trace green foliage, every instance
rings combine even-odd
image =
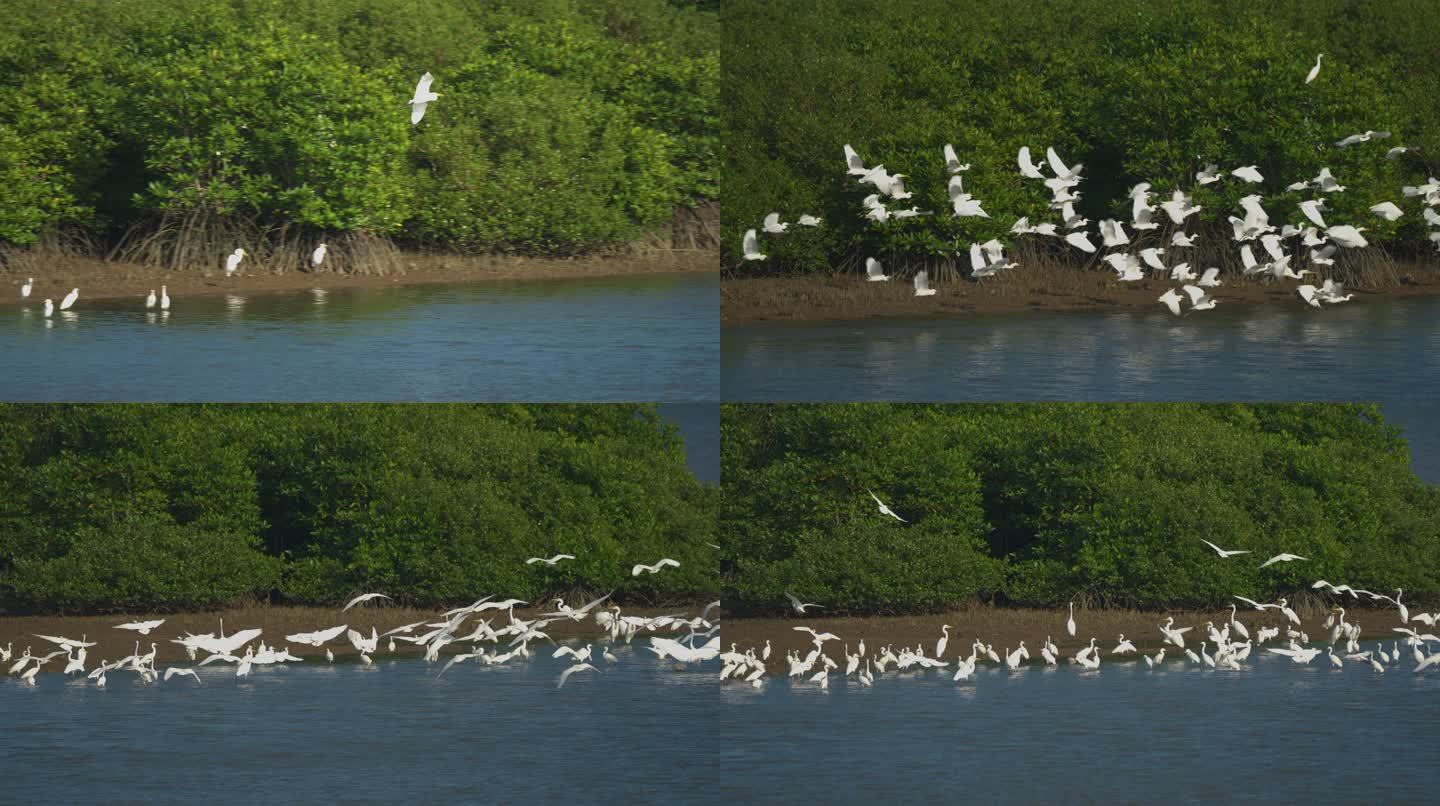
[[[794,4],[740,0],[725,3],[722,132],[726,142],[723,244],[728,263],[745,272],[826,271],[851,254],[939,256],[1006,233],[1017,218],[1053,220],[1045,187],[1019,177],[1015,155],[1024,144],[1041,160],[1047,145],[1086,169],[1078,211],[1092,220],[1129,216],[1128,188],[1144,180],[1165,198],[1175,189],[1193,191],[1216,240],[1230,236],[1225,217],[1245,194],[1261,192],[1276,223],[1301,221],[1297,194],[1282,189],[1329,166],[1350,190],[1327,196],[1329,219],[1363,224],[1371,241],[1411,250],[1427,245],[1416,204],[1401,199],[1400,188],[1440,173],[1440,64],[1433,58],[1440,20],[1422,0],[1399,2],[1248,0],[1081,0],[1059,4],[1034,0],[979,0],[957,13],[930,3],[866,2]],[[848,142],[868,164],[905,174],[911,204],[938,215],[877,224],[861,218],[864,189],[843,172],[842,146]],[[802,211],[825,217],[825,227],[764,240],[768,261],[740,263],[740,236],[773,210],[792,222]],[[965,190],[982,200],[991,219],[951,217],[941,147],[948,142],[972,169],[964,174]],[[1193,174],[1211,161],[1226,169],[1255,163],[1267,180],[1261,187],[1229,181],[1197,188]],[[1371,129],[1393,131],[1397,137],[1365,147],[1337,149],[1341,137]],[[1408,216],[1390,224],[1368,212],[1369,206],[1388,199],[1406,206]],[[1308,87],[1302,82],[1319,51],[1327,54],[1320,78]],[[1397,160],[1383,159],[1385,149],[1402,144],[1420,149]]]
[[[1167,405],[1006,404],[963,406],[887,405],[725,406],[722,417],[723,500],[720,529],[726,557],[725,596],[739,607],[776,608],[786,590],[834,609],[888,613],[939,608],[977,598],[1048,607],[1083,596],[1097,602],[1134,607],[1218,606],[1237,593],[1258,599],[1303,590],[1320,577],[1382,592],[1403,586],[1408,596],[1440,595],[1440,573],[1429,559],[1440,555],[1440,492],[1413,476],[1405,443],[1372,405]],[[1285,550],[1310,559],[1260,570],[1261,560]],[[1255,553],[1223,561],[1200,540]],[[870,489],[910,523],[905,525],[878,513]]]
[[[712,542],[718,490],[700,485],[686,469],[678,435],[647,406],[497,406],[419,405],[192,406],[101,406],[11,406],[0,408],[0,596],[5,607],[36,611],[193,608],[228,604],[244,597],[275,598],[294,603],[334,603],[361,589],[380,590],[417,606],[469,601],[487,592],[533,600],[549,592],[581,589],[649,600],[709,595],[715,588]],[[682,564],[654,577],[629,577],[630,566],[666,556]],[[526,558],[562,552],[578,556],[553,568],[523,563]]]
[[[399,0],[79,0],[63,3],[15,0],[0,34],[0,243],[27,244],[49,234],[75,232],[114,240],[137,225],[223,229],[236,221],[273,228],[389,235],[430,246],[471,251],[569,254],[632,239],[667,219],[675,205],[692,205],[717,195],[718,12],[662,2],[485,2],[449,0],[416,5]],[[412,128],[406,103],[419,75],[428,70],[442,99]]]

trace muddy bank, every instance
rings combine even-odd
[[[944,624],[950,625],[950,637],[944,658],[952,662],[970,654],[972,642],[980,638],[1002,656],[1024,641],[1032,656],[1031,662],[1043,663],[1039,651],[1048,635],[1066,659],[1096,637],[1103,661],[1120,660],[1125,656],[1110,656],[1122,632],[1140,651],[1157,652],[1163,639],[1157,626],[1173,615],[1176,628],[1195,627],[1185,634],[1187,647],[1197,649],[1206,636],[1206,623],[1213,621],[1218,629],[1230,620],[1230,611],[1184,611],[1156,612],[1117,610],[1076,610],[1077,635],[1073,639],[1066,633],[1067,610],[977,608],[944,614],[919,616],[770,619],[726,619],[722,629],[722,648],[728,651],[733,642],[742,653],[748,648],[761,649],[768,638],[773,649],[767,668],[772,675],[789,671],[784,659],[789,649],[805,654],[812,647],[810,634],[793,629],[801,626],[838,635],[842,641],[826,643],[825,654],[842,663],[846,645],[853,654],[863,638],[868,655],[889,644],[895,648],[920,646],[932,658]],[[1395,640],[1403,636],[1390,630],[1401,623],[1394,609],[1346,610],[1346,621],[1362,625],[1362,639]],[[1285,618],[1274,611],[1239,610],[1237,618],[1254,636],[1261,625],[1284,628]],[[1321,627],[1325,614],[1302,615],[1302,629],[1313,641],[1328,640],[1328,630]],[[1181,651],[1171,645],[1166,657]],[[1424,633],[1424,625],[1412,625]]]
[[[711,251],[668,251],[653,256],[567,259],[402,255],[396,274],[370,275],[313,272],[270,273],[261,265],[246,262],[234,276],[227,278],[219,266],[207,270],[177,271],[84,258],[51,258],[35,260],[33,266],[0,273],[0,304],[40,304],[48,297],[57,303],[73,288],[80,288],[81,299],[142,298],[164,284],[173,298],[210,294],[283,292],[310,289],[370,288],[418,284],[553,281],[665,273],[718,271],[718,253]],[[28,301],[20,299],[20,286],[33,276],[35,285]]]
[[[219,634],[222,618],[225,635],[256,627],[264,631],[258,640],[277,648],[288,647],[291,654],[304,658],[323,658],[327,646],[337,658],[359,656],[343,635],[323,648],[286,642],[285,635],[347,625],[368,637],[372,627],[382,634],[390,629],[418,621],[435,622],[444,620],[440,611],[392,607],[366,607],[362,605],[343,613],[337,608],[281,607],[258,607],[194,613],[114,616],[0,616],[0,648],[11,646],[17,659],[28,645],[34,655],[44,655],[58,648],[35,634],[98,642],[88,650],[87,668],[94,668],[102,660],[115,660],[134,653],[137,640],[143,655],[155,643],[157,666],[191,664],[183,648],[171,641],[189,632]],[[543,630],[555,641],[600,639],[604,635],[591,617],[579,622],[567,620],[553,622]],[[666,609],[644,608],[622,608],[621,615],[650,616],[683,613],[693,617],[700,608],[692,606]],[[118,624],[164,618],[166,622],[146,636],[114,627]],[[498,628],[510,622],[504,611],[488,611],[479,616]],[[416,657],[424,653],[409,642],[396,641],[397,656]],[[515,609],[516,618],[530,619],[551,609]],[[377,657],[389,657],[388,639],[382,639]],[[53,661],[44,670],[59,671],[64,665]],[[474,615],[464,623],[471,629],[480,622]]]
[[[1165,280],[1149,279],[1132,283],[1119,283],[1110,272],[1035,267],[1018,269],[983,281],[959,280],[933,283],[938,292],[932,297],[917,298],[908,279],[871,283],[852,275],[724,278],[721,290],[721,326],[768,321],[808,321],[859,320],[875,318],[920,318],[974,314],[1116,310],[1164,311],[1157,297],[1180,284]],[[1220,306],[1271,304],[1303,307],[1294,290],[1299,283],[1290,280],[1282,283],[1226,278],[1222,287],[1209,290]],[[1400,284],[1382,289],[1346,289],[1356,296],[1346,304],[1361,305],[1373,299],[1440,295],[1440,266],[1409,266],[1399,270]]]

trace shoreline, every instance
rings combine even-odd
[[[1023,639],[1032,656],[1029,664],[1044,664],[1039,650],[1048,635],[1060,651],[1062,664],[1094,637],[1105,661],[1110,661],[1120,632],[1137,647],[1137,653],[1112,658],[1139,661],[1142,653],[1155,654],[1164,640],[1156,626],[1173,615],[1176,628],[1194,627],[1185,634],[1186,647],[1196,650],[1206,638],[1206,621],[1214,622],[1218,630],[1230,620],[1230,611],[1192,611],[1076,610],[1077,635],[1073,638],[1066,633],[1067,609],[1045,610],[1028,609],[974,608],[945,613],[916,616],[753,618],[724,617],[721,633],[723,651],[729,651],[733,642],[741,653],[752,647],[758,652],[769,639],[773,650],[767,665],[768,674],[784,676],[788,670],[784,656],[790,649],[805,654],[812,646],[810,634],[793,629],[802,626],[840,636],[841,642],[826,642],[825,653],[843,664],[842,652],[854,652],[863,638],[868,656],[891,644],[896,649],[918,645],[931,657],[947,623],[951,628],[945,658],[953,663],[958,654],[967,657],[976,638],[991,644],[998,655],[1016,648]],[[1346,621],[1362,625],[1361,640],[1398,640],[1404,637],[1390,629],[1401,624],[1394,608],[1346,610]],[[1281,638],[1267,643],[1271,646],[1283,646],[1283,625],[1289,622],[1275,611],[1239,610],[1236,618],[1251,631],[1252,640],[1260,625],[1282,627]],[[1328,641],[1329,630],[1322,628],[1323,613],[1301,614],[1302,630],[1308,634],[1312,643]],[[1167,658],[1184,652],[1170,643]],[[1421,633],[1428,631],[1423,624],[1412,625]]]
[[[402,607],[366,607],[362,605],[343,613],[338,608],[271,606],[177,613],[131,614],[104,616],[0,616],[0,649],[10,645],[13,651],[12,663],[22,655],[27,645],[38,656],[60,649],[35,633],[98,642],[88,649],[86,667],[92,669],[102,660],[113,661],[132,653],[138,640],[142,654],[152,642],[157,646],[156,664],[189,666],[201,659],[190,661],[182,647],[170,641],[186,633],[218,633],[222,618],[226,635],[257,627],[265,632],[255,640],[277,649],[288,647],[291,653],[304,659],[323,658],[327,647],[337,659],[358,657],[358,653],[343,635],[321,647],[285,642],[285,635],[319,630],[345,624],[368,637],[373,626],[379,633],[417,621],[443,621],[442,610],[425,610]],[[601,640],[610,644],[608,634],[598,628],[591,617],[579,622],[566,619],[550,623],[544,630],[553,639],[545,645],[577,640]],[[693,604],[672,608],[622,607],[621,614],[650,617],[685,612],[688,617],[698,614],[703,606]],[[145,637],[131,631],[114,629],[116,624],[165,618],[165,622]],[[485,618],[497,628],[509,622],[504,610],[472,615],[464,624],[471,629]],[[424,652],[408,642],[399,641],[394,657],[420,657]],[[540,613],[554,612],[549,608],[515,608],[516,618],[531,619]],[[387,638],[382,638],[375,658],[390,657]],[[62,656],[44,667],[44,672],[58,672],[63,669]],[[652,634],[671,638],[672,633],[660,631]],[[653,633],[640,633],[638,639]]]
[[[915,298],[909,280],[869,283],[853,274],[738,278],[727,276],[721,280],[721,328],[771,322],[862,321],[872,319],[919,319],[971,314],[1008,314],[1038,312],[1164,311],[1157,298],[1179,283],[1152,278],[1132,283],[1118,283],[1110,272],[1038,267],[1020,270],[978,283],[970,280],[933,283],[938,293],[928,298]],[[1305,305],[1295,295],[1296,282],[1270,283],[1225,277],[1221,287],[1209,290],[1221,306],[1290,305],[1300,309]],[[1440,267],[1407,265],[1399,269],[1400,284],[1384,289],[1346,288],[1356,296],[1348,305],[1383,298],[1440,296]]]
[[[678,250],[637,257],[592,257],[575,259],[401,254],[401,271],[383,275],[360,275],[331,272],[271,274],[244,264],[234,277],[226,278],[219,268],[196,271],[174,271],[134,264],[114,263],[92,258],[37,258],[36,268],[12,269],[0,275],[0,307],[42,303],[47,297],[57,302],[73,288],[80,288],[81,300],[143,299],[152,289],[158,292],[163,283],[174,298],[237,293],[284,293],[318,288],[327,290],[455,283],[487,283],[578,280],[640,275],[718,272],[718,252],[707,250],[683,251]],[[21,298],[18,290],[30,275],[35,281],[30,298]]]

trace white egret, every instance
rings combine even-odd
[[[31,294],[33,287],[33,277],[31,277],[20,287],[20,294],[21,298],[28,298]]]
[[[773,212],[765,216],[762,225],[763,231],[770,234],[782,234],[787,231],[789,224],[779,222],[779,213]]]
[[[756,234],[756,230],[752,228],[747,230],[744,234],[742,240],[742,247],[743,259],[749,261],[756,261],[768,259],[766,255],[760,253],[758,245],[758,238]]]
[[[1085,232],[1080,231],[1078,232],[1072,232],[1066,235],[1064,240],[1070,245],[1088,253],[1096,252],[1096,248],[1088,239]]]
[[[1311,69],[1307,75],[1305,82],[1307,85],[1314,81],[1318,74],[1321,68],[1321,62],[1324,54],[1320,52],[1317,56],[1315,64]]]
[[[1042,164],[1038,162],[1032,161],[1030,151],[1028,146],[1022,146],[1019,151],[1017,159],[1021,175],[1027,178],[1038,179],[1046,179],[1041,172]]]
[[[1393,202],[1387,201],[1372,206],[1368,209],[1386,221],[1394,221],[1403,216],[1403,211],[1396,205]]]
[[[168,295],[168,291],[166,286],[162,284],[159,308],[163,310],[168,310],[170,306],[170,298]]]
[[[1173,314],[1177,316],[1181,315],[1181,304],[1182,298],[1174,289],[1170,289],[1158,298],[1158,301],[1165,305]]]
[[[248,253],[242,248],[238,248],[226,258],[225,271],[227,277],[232,276],[238,268],[242,260]]]
[[[59,306],[60,310],[67,310],[73,305],[78,298],[78,288],[73,288],[63,299]]]
[[[1221,286],[1221,282],[1218,278],[1219,272],[1218,268],[1212,267],[1206,269],[1196,284],[1203,288],[1209,288]]]
[[[1073,638],[1076,634],[1076,623],[1073,614],[1073,601],[1069,603],[1069,615],[1067,619],[1066,626],[1067,633]]]
[[[823,219],[809,214],[801,214],[797,220],[797,223],[802,226],[815,227],[819,226],[822,223]]]
[[[1288,553],[1280,553],[1270,558],[1260,567],[1263,568],[1279,562],[1290,562],[1298,560],[1303,561],[1309,560],[1301,556]]]
[[[157,297],[153,288],[151,289],[145,300],[145,308],[154,308],[157,303]]]
[[[1337,147],[1344,148],[1359,143],[1368,142],[1373,139],[1384,139],[1389,137],[1391,133],[1387,131],[1380,131],[1369,130],[1360,134],[1350,135],[1335,143]]]
[[[1225,558],[1238,555],[1253,553],[1249,550],[1226,550],[1207,540],[1201,539],[1201,541],[1214,550],[1220,557]]]
[[[1258,183],[1263,182],[1263,177],[1254,164],[1231,170],[1230,174],[1244,181],[1252,183]]]
[[[789,600],[791,608],[799,615],[805,615],[807,608],[824,608],[816,603],[805,603],[786,590],[783,595]]]
[[[1218,303],[1218,300],[1207,295],[1203,289],[1195,285],[1187,284],[1182,286],[1182,290],[1190,297],[1191,303],[1191,310],[1193,311],[1214,309]]]
[[[891,517],[903,523],[909,523],[897,514],[871,491],[867,490],[878,506],[880,513]]]
[[[526,560],[525,564],[529,565],[537,563],[542,563],[548,566],[553,566],[562,560],[570,559],[571,560],[575,559],[574,555],[565,554],[557,554],[549,558],[532,557]]]
[[[914,290],[914,296],[918,297],[933,296],[938,291],[930,286],[927,272],[923,270],[916,274],[913,280]]]
[[[439,95],[430,90],[433,80],[431,73],[425,72],[417,83],[413,98],[406,103],[411,106],[411,119],[412,125],[418,124],[424,116],[429,103],[438,100]]]
[[[149,635],[151,631],[165,623],[166,619],[159,619],[150,621],[136,622],[132,622],[116,625],[115,629],[131,630],[141,635]]]
[[[653,574],[657,573],[665,567],[679,567],[680,563],[674,559],[666,558],[662,558],[652,565],[638,564],[634,565],[632,569],[632,577],[638,576],[643,572]]]
[[[391,597],[381,593],[366,593],[355,597],[351,600],[342,608],[342,613],[359,604],[377,599],[390,599]]]
[[[319,267],[326,257],[328,248],[325,243],[321,243],[312,253],[311,258],[311,262],[312,268]]]

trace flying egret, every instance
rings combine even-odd
[[[1387,201],[1372,206],[1368,209],[1386,221],[1394,221],[1403,216],[1403,211],[1396,205],[1393,202]]]
[[[884,274],[881,262],[873,258],[866,258],[866,268],[867,280],[871,282],[888,281],[890,277]]]
[[[632,576],[638,576],[643,572],[654,574],[666,567],[679,567],[680,563],[673,559],[667,558],[663,558],[652,565],[638,564],[634,565],[632,569]]]
[[[1253,183],[1259,183],[1263,181],[1263,177],[1260,173],[1255,165],[1250,165],[1231,170],[1231,175],[1248,182]]]
[[[763,231],[770,234],[784,234],[787,230],[790,224],[779,222],[779,213],[773,212],[765,216],[762,225]]]
[[[1238,555],[1253,553],[1249,550],[1226,550],[1207,540],[1201,539],[1201,541],[1214,550],[1220,557],[1225,558]]]
[[[132,622],[116,625],[115,629],[131,630],[136,632],[141,635],[149,635],[151,631],[157,628],[165,622],[165,619],[159,619],[150,621],[136,622]]]
[[[897,514],[871,491],[867,490],[878,506],[880,513],[891,517],[903,523],[909,523]]]
[[[418,124],[424,116],[429,103],[439,99],[439,95],[430,91],[433,80],[431,73],[425,72],[419,80],[416,86],[413,98],[406,103],[412,107],[411,116],[412,125]]]
[[[760,253],[758,245],[758,239],[756,234],[756,230],[752,228],[747,230],[744,234],[742,240],[742,247],[743,259],[749,261],[756,261],[768,259],[766,255]]]
[[[1288,553],[1281,553],[1272,557],[1262,564],[1261,568],[1267,567],[1278,562],[1289,562],[1298,560],[1307,561],[1308,559],[1301,556]]]
[[[59,306],[60,310],[67,310],[73,305],[78,298],[78,288],[73,288],[63,299]]]
[[[392,598],[382,593],[366,593],[355,597],[351,600],[342,608],[342,613],[359,604],[381,598],[388,599]]]
[[[1387,131],[1382,131],[1369,130],[1360,134],[1350,135],[1335,143],[1337,147],[1344,148],[1359,143],[1368,142],[1373,139],[1384,139],[1389,137],[1391,133]]]
[[[188,676],[193,678],[197,684],[203,684],[197,673],[192,669],[188,668],[168,667],[164,675],[163,679],[168,682],[172,677],[179,676]]]
[[[846,144],[843,148],[845,158],[847,165],[847,173],[854,175],[863,176],[870,172],[865,168],[860,157],[850,145]]]
[[[1218,303],[1218,300],[1207,295],[1203,289],[1198,286],[1189,284],[1184,284],[1181,289],[1191,298],[1191,311],[1209,310],[1214,309]]]
[[[916,274],[913,281],[914,287],[914,296],[919,297],[932,296],[936,294],[937,290],[930,287],[927,271],[922,270]]]
[[[562,560],[571,559],[575,559],[574,555],[565,554],[561,553],[549,558],[532,557],[526,560],[525,564],[529,565],[537,563],[543,563],[547,566],[553,566]]]
[[[823,607],[815,603],[805,603],[786,590],[783,595],[789,600],[791,608],[798,614],[802,616],[806,614],[806,609],[811,607],[824,609]]]
[[[311,256],[311,262],[312,268],[318,267],[324,260],[326,256],[328,248],[325,243],[321,243],[313,252]]]
[[[1202,288],[1209,288],[1221,286],[1221,281],[1218,279],[1219,269],[1215,267],[1211,267],[1206,269],[1196,284]]]
[[[1360,234],[1365,229],[1347,225],[1337,225],[1326,229],[1326,236],[1340,246],[1347,248],[1363,248],[1369,245],[1368,241]]]
[[[797,220],[797,223],[802,226],[815,227],[819,226],[823,219],[809,214],[801,214]]]
[[[1177,316],[1181,315],[1181,296],[1172,288],[1158,298],[1158,301],[1165,305],[1173,314]]]
[[[1092,253],[1096,251],[1096,247],[1090,242],[1085,232],[1081,231],[1068,233],[1064,240],[1070,245],[1088,253]]]
[[[1318,74],[1321,68],[1321,62],[1324,54],[1320,52],[1317,56],[1315,64],[1311,69],[1307,75],[1305,82],[1307,85],[1314,81]]]
[[[1032,161],[1030,151],[1028,146],[1022,146],[1019,150],[1017,160],[1021,174],[1026,178],[1039,179],[1043,180],[1045,177],[1041,172],[1042,168],[1042,164],[1038,162]]]

